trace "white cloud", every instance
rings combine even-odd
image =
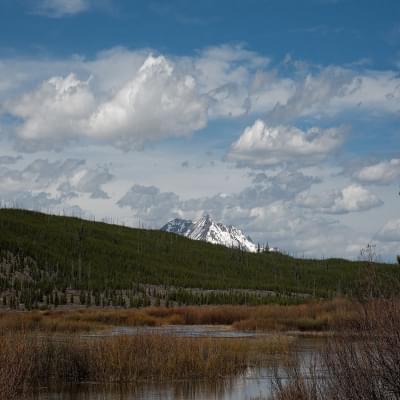
[[[371,71],[357,72],[351,69],[335,66],[321,67],[317,73],[306,72],[304,77],[295,79],[293,83],[294,87],[292,96],[284,103],[280,102],[268,115],[269,119],[280,123],[303,117],[321,118],[323,116],[333,116],[343,112],[355,111],[362,112],[372,112],[376,114],[388,113],[397,114],[400,109],[400,79],[397,73],[393,71]]]
[[[320,257],[324,255],[356,257],[360,249],[369,240],[368,236],[353,232],[351,228],[340,223],[336,220],[316,213],[314,209],[299,208],[295,201],[287,199],[278,192],[274,200],[271,192],[265,197],[260,187],[249,187],[238,193],[230,195],[219,194],[214,196],[193,199],[184,201],[176,194],[172,192],[161,192],[157,187],[135,185],[124,195],[118,203],[119,207],[129,207],[136,218],[149,227],[158,228],[170,219],[177,217],[191,219],[196,219],[205,213],[210,214],[215,219],[227,224],[232,224],[241,228],[257,242],[264,243],[268,241],[270,245],[277,246],[296,255],[315,256]],[[282,178],[275,177],[276,182]]]
[[[329,214],[346,214],[352,212],[366,211],[373,208],[381,206],[383,203],[381,199],[367,189],[357,184],[352,184],[340,190],[333,190],[317,195],[312,195],[308,193],[303,193],[299,195],[296,201],[299,206],[312,209],[312,210]]]
[[[241,46],[225,46],[207,48],[190,62],[193,66],[193,70],[202,92],[206,95],[209,105],[209,114],[211,118],[228,117],[238,117],[251,112],[265,112],[272,109],[279,102],[286,102],[293,90],[292,80],[279,78],[273,69],[268,68],[270,62],[268,58],[263,57],[256,53],[245,49]]]
[[[284,71],[272,66],[269,59],[239,46],[222,46],[207,48],[190,57],[152,56],[150,50],[129,50],[122,48],[114,48],[100,53],[93,59],[88,60],[78,56],[69,59],[53,60],[14,59],[0,60],[0,113],[15,117],[16,132],[21,149],[34,151],[45,148],[59,148],[69,141],[81,139],[101,140],[126,149],[139,147],[148,140],[157,140],[172,136],[184,136],[205,127],[209,119],[224,118],[236,118],[249,114],[267,114],[268,123],[278,126],[299,118],[310,117],[317,119],[325,115],[332,116],[339,113],[352,111],[397,114],[400,108],[400,78],[392,71],[366,71],[362,72],[336,66],[312,68],[306,66],[289,77],[283,75]],[[11,127],[7,125],[7,130],[12,133]]]
[[[20,193],[29,192],[35,193],[47,191],[55,196],[59,199],[66,199],[78,196],[78,194],[87,194],[94,199],[100,198],[101,199],[108,198],[108,194],[101,187],[112,180],[113,176],[106,166],[88,167],[84,160],[72,159],[50,162],[44,159],[37,159],[30,163],[24,169],[12,169],[5,167],[0,168],[0,199],[5,199],[20,198]]]
[[[179,196],[172,192],[162,192],[157,188],[153,186],[145,186],[136,184],[116,203],[121,207],[129,207],[134,213],[136,217],[152,227],[159,228],[161,227],[160,222],[164,220],[167,216],[175,217],[177,215],[175,211],[179,206]]]
[[[359,181],[364,183],[386,185],[400,180],[400,159],[392,159],[390,160],[385,160],[369,165],[363,167],[354,173],[353,177]]]
[[[88,10],[90,7],[90,0],[38,0],[36,6],[33,11],[37,14],[54,18],[59,18],[61,17],[74,15]]]
[[[61,204],[61,199],[54,198],[48,193],[44,192],[40,192],[34,193],[27,191],[23,191],[19,192],[2,193],[0,200],[0,207],[11,207],[27,209],[32,210],[37,210],[46,211],[52,209],[52,208]]]
[[[35,150],[43,148],[61,147],[67,141],[85,138],[109,142],[126,150],[141,146],[145,141],[161,139],[172,136],[184,136],[204,127],[207,122],[207,104],[197,90],[194,78],[181,72],[174,64],[163,57],[154,57],[150,55],[139,69],[133,72],[133,77],[114,93],[107,93],[109,98],[104,99],[94,94],[90,86],[90,79],[82,82],[73,74],[64,77],[54,77],[44,82],[35,90],[5,104],[7,111],[23,121],[16,128],[16,136],[24,150]]]
[[[377,236],[378,239],[384,242],[395,242],[400,243],[400,219],[392,219],[394,220],[389,220],[382,228],[378,233]],[[400,249],[398,249],[398,250],[400,254]]]
[[[341,146],[344,140],[345,128],[332,128],[328,129],[312,128],[305,132],[295,127],[289,126],[277,126],[271,127],[261,120],[257,120],[252,126],[246,128],[237,141],[233,143],[227,156],[228,160],[235,161],[241,165],[245,165],[256,168],[260,168],[282,164],[295,164],[312,165],[326,158]]]
[[[207,122],[207,104],[198,93],[195,80],[192,76],[180,73],[174,65],[161,56],[157,57],[149,56],[139,70],[135,77],[124,85],[110,100],[101,104],[89,118],[89,135],[101,138],[115,138],[123,148],[132,147],[147,140],[161,139],[167,136],[183,136],[204,127]]]
[[[126,148],[140,146],[144,140],[186,135],[205,126],[209,118],[239,117],[245,114],[270,110],[279,102],[286,102],[293,90],[293,82],[289,79],[281,79],[275,70],[268,68],[269,60],[240,46],[223,46],[208,48],[191,57],[153,57],[150,50],[131,50],[116,48],[101,52],[92,60],[76,57],[64,60],[0,60],[0,98],[5,100],[0,112],[11,114],[21,122],[16,130],[22,149],[35,151],[42,148],[59,148],[68,140],[80,138],[104,139]]]
[[[6,104],[7,111],[23,121],[17,128],[17,137],[22,141],[26,141],[31,144],[36,141],[40,147],[45,147],[48,142],[57,144],[65,140],[69,140],[78,136],[84,128],[86,117],[95,109],[95,99],[89,88],[89,82],[80,81],[75,75],[71,74],[64,78],[62,77],[54,77],[41,84],[36,90],[25,94],[21,97]]]

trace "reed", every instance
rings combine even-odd
[[[209,338],[199,339],[168,336],[147,335],[130,337],[126,336],[84,339],[78,336],[67,337],[19,334],[0,336],[0,399],[12,399],[21,391],[45,385],[91,381],[105,383],[128,383],[146,380],[161,381],[167,379],[192,379],[205,378],[212,380],[234,376],[245,372],[249,365],[262,361],[261,354],[265,356],[280,351],[287,351],[290,341],[277,338],[258,340],[213,339]]]

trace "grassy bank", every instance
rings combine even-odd
[[[139,309],[113,309],[91,308],[21,312],[8,311],[0,313],[0,332],[8,332],[12,331],[27,332],[39,331],[44,332],[81,332],[106,329],[115,326],[144,326],[179,325],[211,325],[216,324],[231,325],[233,329],[255,331],[326,331],[333,330],[339,325],[356,319],[360,311],[360,304],[339,298],[331,301],[313,301],[306,304],[286,306],[277,305],[255,306],[213,306],[191,307],[150,307]]]

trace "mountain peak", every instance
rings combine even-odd
[[[239,229],[231,225],[227,226],[222,223],[214,221],[209,214],[205,214],[199,219],[193,222],[189,220],[177,219],[170,221],[160,229],[164,231],[176,233],[195,240],[201,240],[230,247],[240,248],[246,251],[253,252],[257,252],[257,247],[248,236],[247,236]]]

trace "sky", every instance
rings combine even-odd
[[[216,1],[40,0],[0,0],[0,204],[4,207],[19,207],[155,229],[174,218],[195,219],[209,213],[215,220],[239,227],[257,243],[273,245],[294,256],[359,258],[361,249],[372,243],[380,260],[393,261],[400,252],[400,6],[399,0],[224,0]]]

